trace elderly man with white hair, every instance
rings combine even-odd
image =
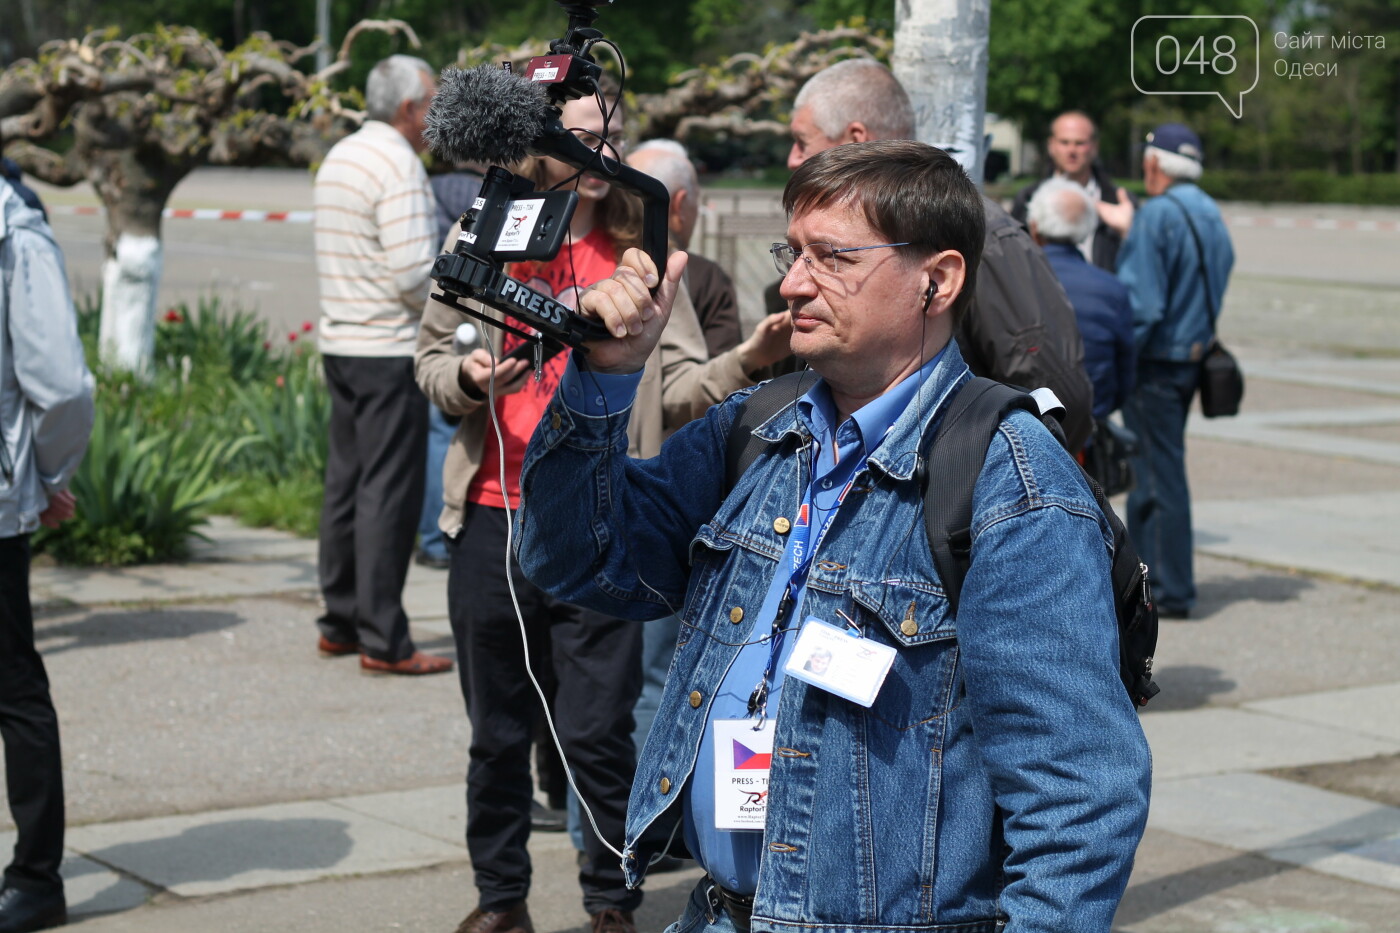
[[[367,79],[365,125],[332,147],[314,180],[315,245],[321,300],[319,343],[332,403],[324,500],[320,531],[319,576],[326,611],[318,621],[320,653],[327,657],[359,655],[361,668],[370,673],[420,675],[448,671],[452,662],[416,651],[401,600],[423,499],[428,412],[414,379],[413,361],[422,309],[427,299],[431,266],[441,240],[435,232],[433,194],[422,161],[424,119],[436,89],[435,72],[421,59],[396,54],[377,63]]]
[[[1123,408],[1125,425],[1138,436],[1139,454],[1134,463],[1139,483],[1128,499],[1127,524],[1142,558],[1153,570],[1153,586],[1162,618],[1186,618],[1195,602],[1189,491],[1185,467],[1185,429],[1188,411],[1199,382],[1200,363],[1213,340],[1218,316],[1234,259],[1233,246],[1216,203],[1194,183],[1202,173],[1203,148],[1199,137],[1185,125],[1172,123],[1160,126],[1149,135],[1143,157],[1144,183],[1150,199],[1137,211],[1119,256],[1118,275],[1130,293],[1138,358],[1137,384]]]
[[[1053,177],[1045,180],[1030,199],[1027,212],[1031,235],[1041,246],[1046,258],[1066,292],[1073,307],[1084,344],[1084,364],[1094,388],[1094,418],[1103,419],[1122,406],[1134,382],[1136,364],[1132,311],[1126,287],[1113,275],[1089,263],[1078,246],[1099,221],[1092,197],[1084,187],[1068,179]]]
[[[686,284],[703,331],[708,354],[712,358],[739,345],[743,338],[734,284],[728,274],[713,261],[688,250],[698,220],[701,192],[697,173],[684,146],[675,140],[655,139],[642,144],[626,159],[631,166],[660,180],[669,193],[669,233],[674,247],[688,252],[691,258],[686,271]]]

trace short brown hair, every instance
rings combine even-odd
[[[884,140],[840,145],[821,152],[804,162],[794,173],[783,192],[783,206],[790,219],[795,214],[842,204],[861,207],[870,226],[891,242],[908,243],[897,250],[908,258],[925,258],[942,250],[957,250],[966,262],[966,277],[962,291],[952,306],[953,327],[958,327],[972,299],[985,236],[985,209],[980,192],[956,160],[940,149],[911,140]]]

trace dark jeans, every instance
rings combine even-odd
[[[322,634],[333,641],[358,644],[373,658],[393,662],[409,657],[414,649],[401,599],[422,507],[427,435],[427,406],[413,378],[413,361],[411,357],[359,358],[326,355],[323,362],[332,403],[324,503],[320,526],[319,577],[327,612],[317,621]]]
[[[1127,499],[1127,527],[1142,560],[1148,566],[1156,601],[1162,610],[1190,610],[1196,599],[1193,571],[1193,547],[1189,491],[1185,463],[1185,434],[1188,411],[1198,383],[1199,366],[1195,363],[1182,363],[1140,359],[1136,385],[1122,409],[1125,425],[1138,436],[1139,452],[1133,461],[1138,483]]]
[[[468,505],[461,533],[449,542],[449,611],[458,654],[460,678],[472,729],[467,785],[467,841],[482,909],[499,909],[528,897],[532,866],[527,852],[532,794],[529,752],[541,703],[527,675],[520,629],[507,585],[505,558],[507,512],[503,509]],[[552,668],[556,680],[555,727],[583,798],[592,810],[604,837],[620,850],[623,841],[627,801],[635,769],[632,710],[640,689],[641,626],[557,601],[527,581],[512,558],[513,580],[525,624],[533,669]],[[585,908],[591,914],[610,907],[633,911],[641,902],[641,892],[626,890],[618,857],[606,849],[586,824],[583,863],[578,874]]]
[[[65,818],[58,721],[50,695],[46,670],[36,647],[29,591],[30,550],[27,536],[0,538],[0,735],[3,739],[10,811],[18,831],[12,862],[4,871],[5,885],[35,891],[63,890],[59,869],[63,851]]]

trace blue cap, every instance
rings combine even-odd
[[[1203,161],[1203,148],[1199,137],[1188,127],[1179,123],[1168,123],[1159,126],[1147,135],[1146,141],[1152,147],[1187,157],[1197,162]]]

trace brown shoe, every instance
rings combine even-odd
[[[449,659],[431,655],[415,650],[411,656],[397,662],[380,661],[364,654],[359,658],[362,672],[370,674],[423,675],[442,673],[452,670],[453,662]]]
[[[525,903],[523,901],[503,911],[485,911],[479,907],[473,910],[459,925],[454,933],[534,933],[534,928]]]
[[[613,908],[609,908],[591,915],[591,933],[637,933],[632,913]]]
[[[325,657],[334,657],[351,655],[359,653],[360,649],[358,642],[335,642],[322,635],[318,640],[318,652]]]

